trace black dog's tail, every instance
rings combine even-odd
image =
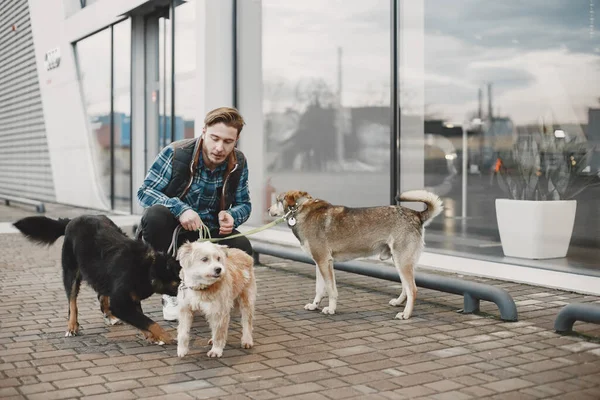
[[[30,240],[42,244],[53,244],[57,239],[65,234],[66,226],[71,220],[67,218],[60,218],[56,220],[41,216],[35,216],[31,217],[27,217],[19,220],[13,224],[18,230]]]

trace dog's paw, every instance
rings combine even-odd
[[[306,310],[314,311],[319,307],[315,304],[313,303],[309,303],[304,306],[305,311]]]
[[[145,338],[148,343],[157,345],[162,346],[168,344],[176,344],[177,342],[172,337],[168,336],[159,336],[147,335]]]
[[[113,316],[111,316],[110,317],[104,316],[104,317],[104,321],[106,325],[111,326],[116,325],[120,325],[124,323],[118,318]]]
[[[396,314],[395,319],[404,320],[406,320],[410,318],[410,314],[407,313],[403,311]]]
[[[183,346],[178,346],[177,349],[177,353],[178,357],[182,358],[183,357],[188,354],[189,348],[187,348]]]
[[[78,336],[78,331],[74,330],[67,330],[65,334],[65,337],[71,337]]]
[[[153,337],[147,339],[147,341],[148,343],[157,345],[162,346],[166,344],[166,343],[163,339],[155,338],[151,338]]]
[[[208,357],[215,358],[219,358],[222,356],[223,350],[223,349],[214,348],[214,346],[207,354]]]
[[[248,338],[242,338],[241,347],[245,349],[249,349],[253,347],[253,340],[252,338],[246,339]]]
[[[403,304],[404,300],[398,298],[394,298],[389,301],[389,305],[397,307],[397,306],[401,306]]]
[[[328,307],[324,307],[322,311],[323,315],[324,314],[332,315],[335,314],[335,309]]]

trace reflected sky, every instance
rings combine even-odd
[[[600,9],[600,0],[506,0],[499,2],[484,0],[425,0],[424,14],[425,71],[409,71],[402,85],[408,92],[414,83],[424,79],[426,116],[462,122],[477,109],[477,90],[492,82],[494,113],[512,118],[517,124],[537,123],[541,120],[554,123],[587,122],[587,108],[600,106],[600,80],[596,79],[600,70],[600,36],[595,15]],[[390,60],[389,55],[389,1],[332,1],[308,0],[300,3],[263,0],[263,59],[266,111],[298,106],[297,87],[302,80],[322,79],[333,89],[337,89],[337,46],[342,47],[343,104],[347,106],[389,105]],[[484,97],[484,110],[488,102]]]

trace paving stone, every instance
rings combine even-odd
[[[56,389],[50,383],[44,382],[45,383],[40,383],[36,384],[21,386],[19,389],[22,393],[26,395],[51,391]]]
[[[273,388],[270,390],[281,396],[285,396],[286,397],[304,393],[313,392],[321,392],[324,388],[320,385],[316,383],[307,383],[303,384],[298,384]]]
[[[279,396],[267,390],[259,390],[261,391],[248,392],[246,395],[252,399],[255,400],[268,400],[275,399]]]
[[[108,393],[109,390],[105,387],[101,385],[91,385],[89,386],[85,386],[78,388],[82,393],[85,396],[89,396],[104,393]]]
[[[103,378],[99,376],[86,376],[86,377],[66,379],[65,380],[53,381],[53,385],[60,389],[71,388],[73,387],[78,388],[90,385],[101,384],[105,382]]]
[[[31,400],[45,400],[64,399],[76,397],[80,397],[82,395],[77,389],[72,388],[68,389],[49,391],[41,393],[31,394],[26,397]]]
[[[512,378],[510,379],[502,380],[482,385],[486,388],[488,388],[497,392],[508,392],[524,388],[533,385],[532,383],[518,378]]]
[[[294,374],[304,373],[317,370],[325,369],[326,367],[324,365],[314,362],[309,363],[301,364],[277,368],[282,372],[287,375]]]

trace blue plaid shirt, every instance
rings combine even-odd
[[[223,163],[212,171],[204,165],[202,152],[200,151],[198,166],[193,178],[192,184],[183,201],[176,197],[172,198],[168,197],[163,193],[171,179],[172,169],[172,163],[174,150],[171,146],[167,146],[157,156],[137,194],[138,201],[143,207],[147,207],[158,204],[167,207],[177,219],[187,209],[192,209],[197,212],[205,225],[212,229],[217,229],[219,225],[217,217],[220,207],[218,199],[218,189],[223,187],[223,177],[227,162]],[[235,229],[249,218],[251,211],[251,205],[248,187],[248,169],[246,163],[242,172],[233,205],[226,212],[232,215],[234,222]]]

